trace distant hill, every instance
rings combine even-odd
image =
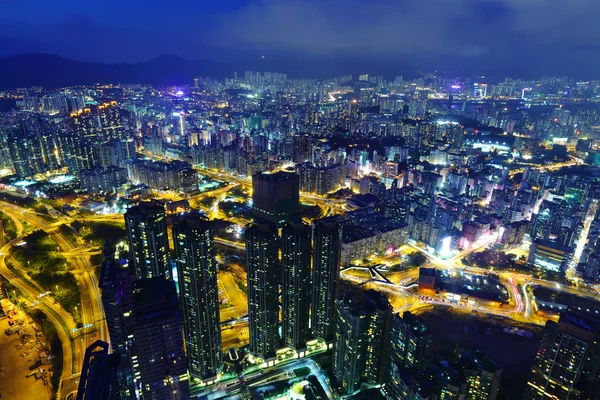
[[[370,59],[359,59],[329,55],[310,57],[303,57],[288,55],[246,60],[242,62],[224,63],[212,60],[188,60],[176,55],[163,55],[146,62],[132,64],[126,63],[111,64],[88,62],[80,62],[54,55],[42,53],[34,53],[0,58],[0,89],[37,86],[52,88],[100,83],[122,83],[127,84],[136,83],[166,85],[191,84],[194,77],[207,76],[220,79],[233,76],[235,70],[242,74],[246,71],[287,73],[289,77],[300,78],[329,78],[340,75],[366,73],[374,75],[387,75],[391,78],[396,75],[416,76],[417,72],[413,67],[402,62],[388,63]]]
[[[233,72],[230,66],[213,60],[187,60],[178,56],[170,55],[161,56],[146,62],[131,64],[126,63],[112,64],[80,62],[49,54],[25,54],[0,59],[0,89],[8,89],[20,87],[42,86],[50,88],[101,83],[141,83],[173,85],[192,83],[193,78],[197,76],[209,76],[217,78],[232,76]]]

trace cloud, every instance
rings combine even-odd
[[[283,50],[319,54],[352,52],[358,54],[394,57],[413,56],[441,57],[446,56],[472,57],[516,50],[525,52],[550,51],[554,45],[569,45],[585,46],[600,42],[600,24],[596,23],[600,11],[600,2],[595,0],[339,0],[267,0],[252,2],[234,12],[223,14],[217,19],[211,44],[233,48],[254,48],[260,50]]]
[[[599,74],[595,67],[600,61],[600,1],[596,0],[223,0],[216,2],[186,0],[176,7],[166,7],[156,0],[106,1],[101,8],[91,2],[36,2],[32,0],[0,0],[0,37],[15,38],[2,53],[16,53],[21,45],[25,51],[36,48],[81,60],[135,62],[168,53],[193,58],[211,58],[238,61],[252,59],[262,54],[291,64],[299,59],[346,61],[378,66],[408,64],[422,70],[451,68],[469,72],[481,68],[514,71],[530,70],[536,73]]]

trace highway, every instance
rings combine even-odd
[[[427,306],[447,306],[467,310],[483,312],[504,317],[508,317],[516,321],[540,325],[544,325],[548,318],[531,311],[537,309],[534,298],[527,292],[527,288],[539,285],[567,292],[582,297],[595,298],[599,293],[585,287],[575,287],[558,285],[554,282],[537,279],[533,279],[530,275],[507,271],[493,271],[499,275],[500,280],[509,291],[510,298],[509,307],[500,307],[454,302],[447,302],[440,299],[420,296],[416,293],[414,282],[418,279],[418,268],[414,268],[401,273],[393,273],[395,283],[390,281],[391,275],[381,270],[376,274],[366,272],[371,268],[359,267],[349,267],[341,270],[340,274],[341,278],[354,284],[379,291],[386,294],[395,312],[414,311]],[[444,266],[437,266],[441,269],[454,269],[465,273],[483,275],[492,271],[483,268],[460,266],[452,262]]]
[[[73,257],[71,261],[71,266],[79,288],[81,297],[80,310],[83,325],[90,327],[78,332],[78,336],[74,341],[73,352],[64,352],[65,366],[70,364],[74,367],[69,371],[64,367],[58,398],[76,390],[78,382],[77,377],[82,364],[83,355],[86,348],[96,340],[100,339],[106,342],[110,342],[103,309],[99,287],[94,271],[87,257]],[[47,232],[57,243],[59,248],[64,252],[72,252],[78,249],[64,237],[57,228],[61,223],[60,219],[58,223],[49,223],[40,217],[26,209],[7,202],[0,202],[0,210],[30,224],[36,229],[41,229]],[[64,321],[74,320],[65,310],[62,314],[58,314],[62,322],[57,321],[57,326],[66,326],[72,331],[75,323],[69,324]],[[70,218],[61,217],[64,223],[69,222]],[[66,339],[63,334],[61,340]],[[6,248],[3,254],[10,249]]]
[[[63,356],[63,360],[62,380],[66,377],[70,377],[78,371],[82,362],[82,354],[79,349],[75,346],[72,337],[76,325],[72,315],[65,310],[50,296],[39,296],[43,293],[39,289],[32,286],[12,272],[6,265],[5,259],[12,246],[22,241],[22,237],[18,237],[4,246],[0,250],[0,274],[21,292],[22,296],[29,300],[31,305],[37,303],[36,307],[45,313],[47,317],[55,326],[62,345]]]

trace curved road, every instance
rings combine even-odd
[[[79,336],[74,342],[74,351],[65,353],[65,364],[69,364],[69,354],[75,371],[66,371],[64,367],[59,392],[59,399],[61,393],[69,393],[76,390],[78,384],[77,377],[82,364],[83,356],[86,348],[98,339],[110,342],[97,280],[93,269],[88,258],[77,258],[71,259],[71,269],[75,270],[74,275],[80,290],[81,300],[79,312],[84,326],[89,327],[79,331]],[[0,210],[12,214],[19,219],[28,223],[35,228],[44,230],[56,241],[61,251],[66,252],[72,252],[78,249],[63,236],[57,228],[61,223],[49,223],[27,209],[5,202],[0,202]],[[64,218],[63,223],[70,222],[70,218]],[[63,322],[69,318],[64,314]]]
[[[5,258],[11,247],[22,240],[21,236],[3,246],[0,250],[0,274],[14,286],[19,289],[23,296],[28,299],[32,304],[38,302],[36,306],[45,313],[50,321],[55,325],[60,340],[61,340],[63,355],[63,362],[62,379],[69,377],[74,373],[82,362],[80,357],[81,353],[75,350],[72,340],[72,332],[76,325],[72,316],[58,303],[50,296],[38,297],[41,293],[38,289],[32,286],[12,272],[6,265]]]

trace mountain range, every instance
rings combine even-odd
[[[0,89],[9,89],[22,87],[41,86],[47,88],[54,88],[101,83],[145,84],[168,85],[191,84],[194,77],[207,76],[220,79],[233,76],[235,70],[241,74],[245,71],[265,72],[265,71],[286,73],[292,78],[325,78],[347,74],[370,73],[376,75],[386,75],[393,66],[393,72],[405,76],[415,76],[417,70],[401,62],[391,65],[377,62],[373,60],[357,59],[336,56],[320,57],[280,57],[276,59],[259,59],[225,63],[209,59],[190,60],[174,55],[163,55],[146,62],[112,64],[93,62],[81,62],[55,55],[43,53],[32,53],[0,58]]]
[[[52,88],[100,83],[141,83],[173,85],[182,84],[190,84],[195,76],[208,76],[219,78],[232,75],[233,71],[228,65],[212,60],[187,60],[178,56],[167,55],[158,57],[146,62],[131,64],[126,63],[110,64],[86,62],[80,62],[54,55],[46,54],[24,54],[0,59],[0,89],[37,86]]]

